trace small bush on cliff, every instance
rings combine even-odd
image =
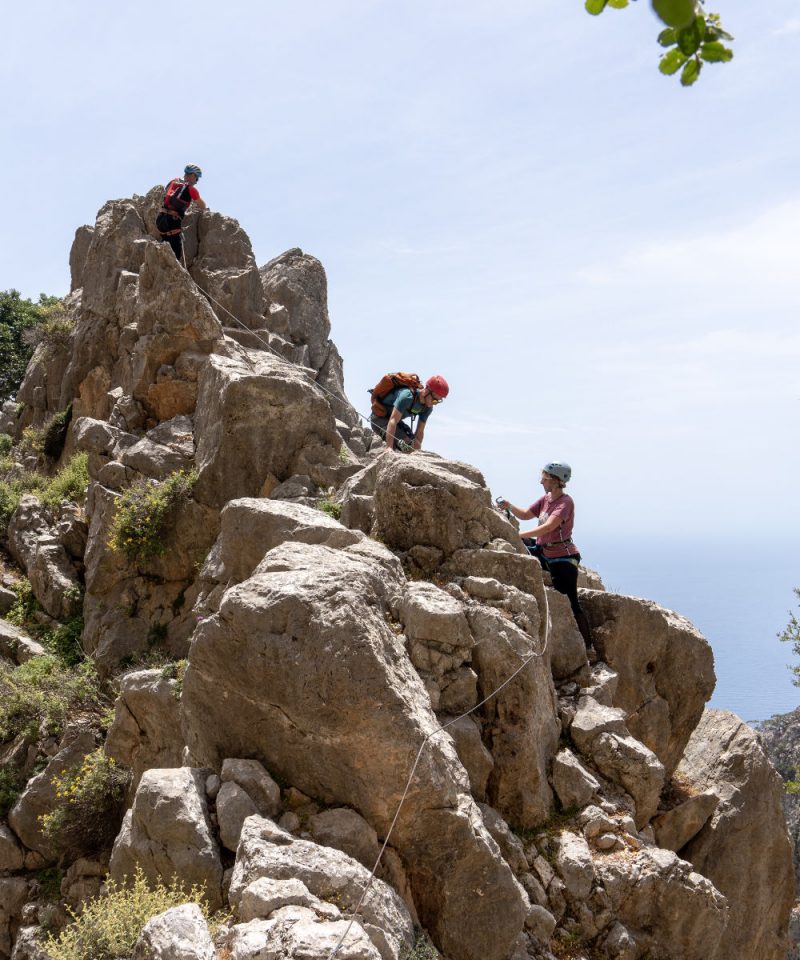
[[[15,668],[6,663],[0,663],[0,743],[6,742],[24,731],[36,736],[41,729],[45,734],[59,735],[66,720],[75,711],[97,713],[103,703],[103,697],[93,665],[87,661],[74,668],[66,666],[53,656],[47,655],[34,658]]]
[[[113,550],[123,553],[132,563],[144,563],[157,556],[164,555],[167,546],[165,534],[178,506],[188,500],[197,478],[196,471],[177,471],[161,483],[144,480],[129,487],[118,499],[108,544]]]
[[[210,916],[202,890],[196,886],[188,890],[175,878],[166,886],[162,881],[150,887],[139,868],[130,886],[108,881],[108,893],[86,904],[80,917],[73,913],[73,922],[57,936],[51,936],[46,943],[47,954],[53,960],[112,960],[129,957],[146,923],[152,918],[174,907],[190,902],[196,903],[203,912],[213,936],[224,918],[216,920]]]
[[[82,503],[85,497],[89,482],[88,465],[88,454],[84,452],[74,455],[65,465],[47,484],[43,491],[41,499],[44,504],[53,509],[65,500],[75,503]]]
[[[432,943],[425,931],[418,929],[415,935],[415,942],[413,948],[404,948],[401,953],[400,960],[440,960],[441,956]]]
[[[24,785],[24,777],[19,769],[11,766],[5,766],[0,771],[0,820],[5,819],[9,811],[16,801]]]
[[[121,768],[99,748],[86,756],[81,764],[66,770],[56,782],[56,794],[57,804],[53,810],[39,818],[44,835],[58,852],[86,855],[111,846],[122,818],[124,794],[128,781],[128,773]]]
[[[317,508],[328,515],[337,520],[341,520],[342,508],[342,504],[330,497],[330,496],[317,502]]]
[[[44,430],[43,439],[43,453],[53,460],[57,460],[63,451],[66,440],[68,428],[72,417],[72,405],[71,403],[63,410],[53,415],[48,422]]]
[[[48,345],[63,345],[68,343],[74,329],[75,323],[74,318],[66,311],[63,299],[42,295],[38,306],[38,317],[35,323],[24,331],[23,336],[25,343],[34,348],[41,343]]]

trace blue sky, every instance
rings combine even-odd
[[[733,63],[709,67],[691,91],[657,73],[657,23],[645,1],[591,19],[577,0],[427,2],[309,1],[301,6],[264,2],[112,5],[44,2],[5,5],[0,91],[5,144],[0,152],[5,218],[0,237],[0,289],[15,287],[27,295],[66,292],[71,236],[107,199],[145,192],[194,161],[204,167],[201,190],[211,208],[236,217],[251,237],[259,264],[294,245],[318,256],[327,268],[334,338],[344,358],[347,390],[363,411],[367,389],[389,368],[444,373],[453,393],[430,421],[426,440],[434,450],[481,466],[495,493],[524,504],[538,495],[538,468],[549,458],[572,462],[580,528],[586,538],[662,536],[710,545],[729,536],[768,550],[770,539],[800,534],[797,500],[800,337],[798,247],[800,147],[794,91],[800,90],[800,18],[794,1],[720,0],[716,7],[736,39]]]

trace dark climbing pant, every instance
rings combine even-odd
[[[402,420],[397,423],[395,431],[394,445],[394,449],[398,449],[400,443],[408,445],[412,445],[414,440],[414,435],[409,427]],[[390,417],[379,417],[372,413],[369,421],[373,431],[385,441],[386,433]]]
[[[577,592],[578,566],[581,560],[580,553],[568,558],[547,559],[542,555],[541,549],[526,543],[530,553],[538,558],[543,568],[549,572],[551,577],[553,588],[568,597],[576,623],[587,648],[592,646],[592,640],[591,631],[585,614],[581,609]]]
[[[182,256],[183,250],[182,245],[181,222],[180,218],[171,216],[161,212],[156,219],[156,226],[159,231],[161,242],[168,242],[179,262],[182,262]]]

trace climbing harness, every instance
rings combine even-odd
[[[334,960],[354,924],[359,911],[375,879],[380,862],[396,824],[410,788],[424,749],[432,739],[442,733],[450,726],[474,712],[491,700],[506,686],[534,659],[543,657],[547,649],[549,638],[549,607],[546,590],[544,590],[545,609],[544,628],[544,639],[542,650],[522,659],[520,666],[504,681],[481,701],[473,707],[457,717],[453,718],[425,737],[418,750],[403,792],[388,831],[364,889],[350,917],[348,925],[326,960]]]

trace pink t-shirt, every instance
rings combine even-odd
[[[530,506],[530,511],[537,516],[540,525],[545,523],[551,516],[559,517],[560,525],[549,533],[542,536],[536,536],[537,544],[542,547],[544,556],[551,558],[573,556],[579,552],[574,543],[564,543],[560,541],[571,540],[574,521],[574,502],[569,495],[563,493],[551,500],[551,494],[546,494]]]

